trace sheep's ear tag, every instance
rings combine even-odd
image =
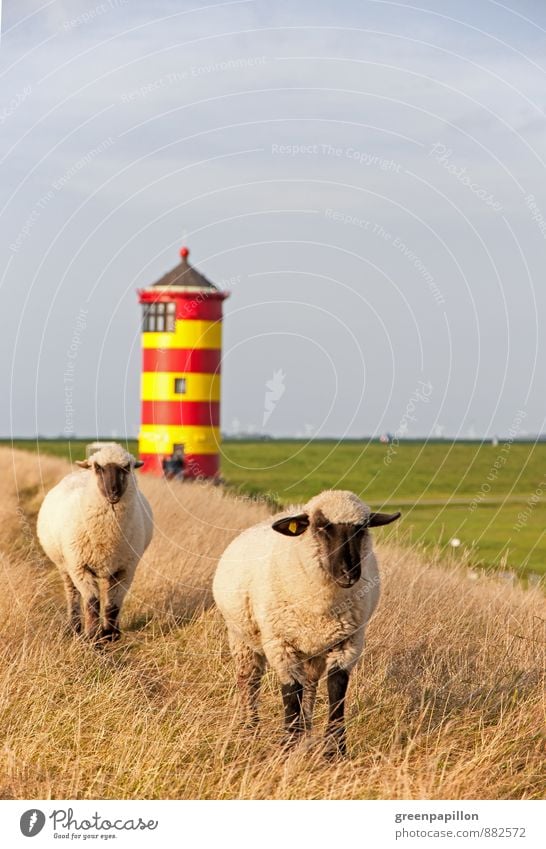
[[[309,524],[309,518],[305,513],[297,516],[283,518],[276,521],[272,524],[272,528],[276,531],[287,536],[298,536],[305,531]]]

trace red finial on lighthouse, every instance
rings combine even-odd
[[[182,259],[186,259],[189,255],[189,250],[186,246],[182,246],[184,247],[181,247],[179,252],[180,256]]]

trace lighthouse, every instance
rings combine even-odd
[[[139,454],[144,463],[142,471],[162,475],[167,461],[183,458],[184,478],[216,478],[219,474],[220,428],[220,385],[222,305],[227,293],[221,291],[189,264],[189,248],[180,249],[180,263],[150,287],[138,291],[139,301],[142,306],[142,338],[141,427],[139,435]]]

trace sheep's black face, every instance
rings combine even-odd
[[[344,588],[351,588],[361,577],[362,570],[361,559],[368,538],[369,528],[390,524],[400,517],[400,512],[389,514],[371,511],[363,523],[331,523],[320,509],[316,509],[312,516],[305,512],[283,517],[274,521],[271,526],[274,531],[289,537],[296,538],[306,533],[311,533],[318,547],[318,555],[322,567],[338,585]]]
[[[314,533],[321,550],[321,560],[325,568],[335,582],[343,588],[350,588],[360,579],[362,570],[361,565],[362,550],[367,532],[367,524],[330,523],[325,517],[319,514],[315,519],[313,526]]]
[[[95,463],[94,468],[100,492],[110,504],[115,504],[119,502],[126,490],[128,485],[131,468],[130,464],[126,466],[120,466],[114,463],[108,463],[102,466]]]

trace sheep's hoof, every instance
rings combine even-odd
[[[119,640],[121,636],[120,630],[116,629],[101,629],[98,633],[94,641],[95,646],[98,648],[104,648]]]
[[[346,739],[343,737],[328,736],[324,743],[323,755],[325,759],[331,762],[345,758],[347,755],[347,750]]]
[[[282,739],[281,744],[282,749],[288,752],[296,748],[303,738],[304,737],[302,729],[292,729],[290,730],[286,730]]]

